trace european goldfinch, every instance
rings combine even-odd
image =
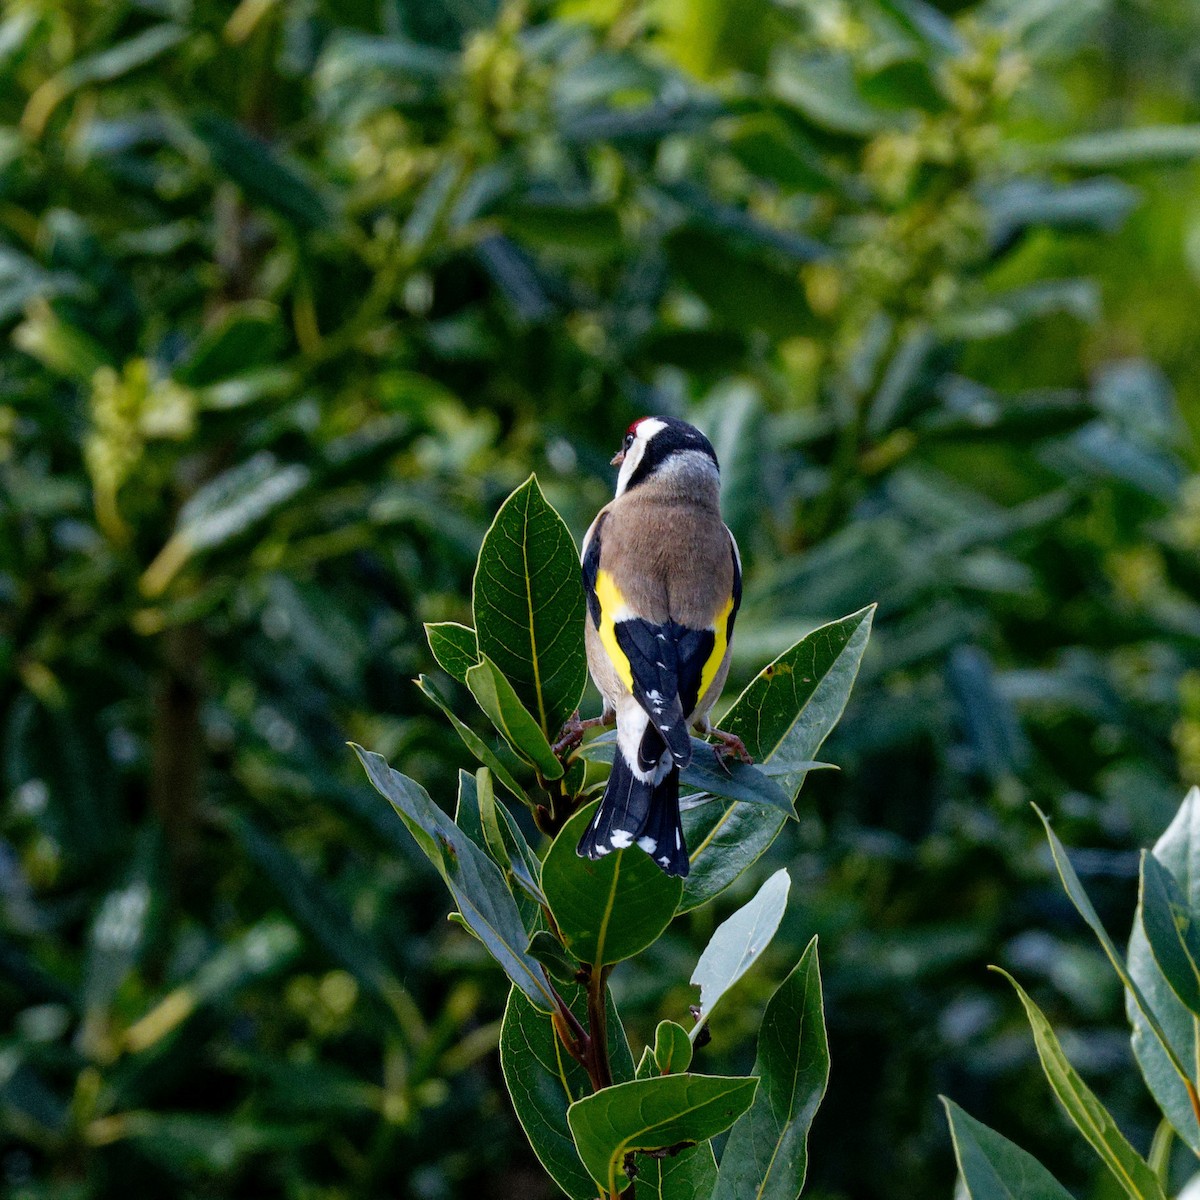
[[[748,758],[740,739],[712,728],[708,715],[720,694],[728,672],[733,629],[741,597],[741,569],[738,548],[719,511],[719,466],[711,443],[698,429],[678,419],[649,416],[632,424],[612,464],[620,466],[615,498],[598,513],[583,542],[582,571],[587,603],[585,636],[589,670],[604,700],[603,716],[585,723],[575,721],[571,731],[580,734],[584,725],[617,723],[617,740],[612,771],[599,806],[576,850],[592,860],[635,844],[669,875],[687,876],[690,861],[680,821],[679,778],[693,756],[689,729],[721,739],[717,752]]]

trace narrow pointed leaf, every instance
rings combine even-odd
[[[579,962],[569,955],[557,938],[547,930],[540,930],[534,933],[528,947],[528,953],[546,968],[552,977],[559,982],[568,983],[576,981],[580,968]]]
[[[782,867],[764,883],[753,899],[718,926],[700,957],[690,979],[691,984],[700,988],[700,1012],[691,1035],[693,1040],[723,996],[745,973],[771,941],[783,917],[790,888],[790,876]]]
[[[416,681],[419,688],[445,715],[463,742],[471,752],[515,798],[532,808],[532,803],[523,788],[517,783],[492,749],[455,715],[449,704],[439,693],[429,677],[422,675]]]
[[[1158,966],[1181,1001],[1195,1014],[1200,1015],[1200,930],[1176,881],[1152,854],[1143,852],[1141,871],[1141,922]]]
[[[1119,978],[1129,993],[1146,1024],[1160,1044],[1164,1053],[1182,1082],[1189,1081],[1189,1075],[1176,1046],[1168,1037],[1149,1002],[1107,933],[1076,873],[1061,842],[1055,834],[1046,815],[1034,804],[1033,808],[1043,823],[1055,863],[1068,896],[1095,935]]]
[[[479,651],[494,663],[548,739],[554,737],[567,717],[579,706],[587,674],[584,646],[584,599],[577,552],[569,530],[542,493],[533,475],[501,507],[481,546],[474,580],[473,609]]]
[[[542,888],[552,913],[570,951],[582,961],[597,966],[627,959],[656,941],[674,916],[682,888],[680,879],[665,874],[640,848],[633,847],[613,852],[596,861],[577,856],[575,847],[595,811],[594,803],[576,813],[556,837],[542,865]]]
[[[568,1110],[568,1122],[580,1155],[592,1178],[614,1196],[629,1183],[622,1166],[626,1153],[639,1150],[652,1151],[690,1142],[703,1142],[728,1128],[751,1104],[759,1081],[749,1078],[682,1074],[634,1081],[609,1087],[573,1103]]]
[[[794,799],[778,782],[774,772],[735,760],[717,761],[714,744],[692,737],[693,759],[680,773],[681,785],[703,795],[683,798],[693,800],[693,806],[710,796],[774,808],[795,820]],[[588,761],[612,763],[616,747],[616,732],[611,731],[589,741],[577,751],[577,757]],[[830,765],[812,762],[802,764],[803,769],[816,769]],[[783,773],[790,774],[792,769],[785,769]]]
[[[946,1097],[941,1097],[949,1123],[960,1175],[970,1200],[1073,1200],[1070,1194],[1032,1155],[972,1117]]]
[[[554,1003],[542,966],[527,953],[529,938],[515,900],[496,864],[438,807],[418,784],[390,768],[381,756],[353,746],[372,784],[392,805],[445,881],[465,922],[535,1006],[549,1012]]]
[[[479,662],[479,654],[474,630],[457,623],[445,622],[441,623],[428,623],[424,626],[428,643],[436,661],[442,669],[459,683],[466,684],[467,671]]]
[[[523,704],[512,686],[491,660],[486,657],[468,670],[465,681],[479,705],[518,756],[538,769],[543,777],[551,780],[560,778],[563,773],[562,764],[553,752],[545,733]]]
[[[769,1001],[760,1033],[754,1072],[761,1084],[751,1109],[738,1121],[731,1132],[721,1160],[719,1180],[712,1200],[741,1200],[749,1196],[761,1200],[796,1200],[806,1177],[808,1132],[828,1082],[829,1062],[816,938],[812,939],[798,963]]]
[[[591,1092],[587,1072],[570,1056],[557,1036],[550,1016],[534,1007],[516,986],[510,992],[500,1034],[500,1064],[519,1121],[537,1157],[558,1186],[574,1200],[596,1200],[597,1189],[580,1160],[566,1119],[570,1104]],[[633,1063],[621,1023],[610,995],[607,1020],[610,1061],[615,1079],[622,1082],[633,1078]],[[586,1021],[586,996],[578,984],[563,984],[558,992],[582,1023]]]
[[[722,721],[723,727],[741,737],[757,764],[770,764],[774,759],[795,764],[793,770],[775,780],[794,798],[819,748],[840,718],[850,695],[870,635],[874,605],[812,631],[762,671],[747,687]],[[683,816],[692,867],[685,888],[681,911],[689,911],[720,893],[767,850],[783,827],[785,816],[758,806],[723,802],[695,808]]]
[[[1140,906],[1128,945],[1128,970],[1153,1015],[1157,1028],[1185,1063],[1200,1062],[1200,1023],[1180,1000],[1159,967],[1147,939]],[[1147,1085],[1180,1137],[1200,1155],[1200,1131],[1186,1085],[1171,1060],[1156,1029],[1152,1028],[1132,992],[1127,993],[1126,1010],[1133,1029],[1132,1048]],[[1191,910],[1200,910],[1200,789],[1191,789],[1172,822],[1153,848],[1153,857],[1173,875]]]
[[[1166,1200],[1162,1187],[1154,1173],[1128,1142],[1111,1116],[1071,1065],[1046,1018],[1017,982],[1006,972],[993,968],[1008,979],[1017,992],[1030,1022],[1040,1060],[1052,1088],[1073,1122],[1108,1168],[1119,1185],[1131,1200]]]

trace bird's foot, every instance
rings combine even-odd
[[[713,747],[714,753],[719,763],[723,764],[728,757],[749,764],[753,763],[753,759],[741,738],[732,733],[712,727],[707,732],[713,737],[717,739],[718,744]]]
[[[581,720],[577,709],[561,728],[558,739],[552,746],[553,753],[560,758],[579,745],[583,738],[585,732],[589,729],[612,724],[613,719],[604,714],[598,717]]]

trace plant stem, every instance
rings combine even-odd
[[[589,1046],[592,1065],[590,1073],[595,1091],[613,1084],[608,1052],[606,999],[608,975],[611,967],[594,966],[587,982],[587,1006]]]
[[[1196,1086],[1190,1081],[1185,1081],[1187,1093],[1198,1125],[1200,1125],[1200,1095],[1198,1095]]]

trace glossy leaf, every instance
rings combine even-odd
[[[207,149],[216,168],[238,185],[249,199],[273,210],[300,230],[309,231],[329,227],[333,221],[333,210],[328,196],[311,181],[304,172],[273,146],[222,115],[212,112],[195,117],[193,128]]]
[[[700,988],[700,1012],[691,1035],[694,1039],[721,999],[745,973],[771,941],[783,917],[790,888],[790,878],[786,869],[781,868],[766,881],[752,899],[718,926],[700,957],[690,979],[691,984]]]
[[[573,1103],[568,1110],[568,1122],[580,1155],[592,1178],[614,1196],[629,1183],[622,1166],[626,1154],[632,1151],[661,1149],[689,1142],[703,1142],[728,1128],[752,1102],[759,1081],[749,1078],[684,1074],[638,1080],[609,1087]]]
[[[454,622],[428,623],[424,626],[430,649],[439,666],[456,681],[465,685],[467,671],[479,662],[479,654],[474,630]]]
[[[420,847],[447,884],[466,924],[535,1006],[549,1012],[554,1004],[542,966],[526,953],[529,939],[514,898],[497,866],[430,798],[418,784],[390,768],[381,756],[353,746],[372,784],[394,807]]]
[[[1143,851],[1141,865],[1140,913],[1142,925],[1157,963],[1178,997],[1195,1014],[1200,1014],[1200,932],[1196,927],[1196,920],[1172,875],[1158,861],[1153,855]]]
[[[440,694],[429,677],[422,675],[417,680],[418,688],[441,710],[470,751],[516,799],[529,806],[531,802],[526,792],[516,781],[492,749],[454,713],[450,705]]]
[[[1128,969],[1154,1018],[1156,1025],[1184,1063],[1200,1061],[1200,1030],[1191,1011],[1182,1003],[1163,974],[1151,950],[1139,911],[1133,926],[1128,948]],[[1141,1071],[1149,1089],[1180,1136],[1195,1152],[1200,1153],[1200,1131],[1187,1090],[1154,1028],[1149,1023],[1132,992],[1127,992],[1126,1011],[1132,1027],[1132,1047]],[[1172,822],[1153,847],[1153,856],[1174,876],[1190,908],[1200,908],[1200,790],[1192,788]]]
[[[474,582],[473,609],[479,651],[495,664],[548,739],[553,737],[581,700],[587,673],[583,639],[584,601],[577,551],[567,526],[546,500],[533,475],[500,508],[481,545]]]
[[[575,848],[597,806],[592,803],[575,814],[557,835],[542,865],[542,887],[554,919],[570,951],[583,962],[599,966],[630,958],[656,941],[673,917],[683,888],[680,879],[666,874],[637,846],[615,851],[595,861],[578,856]]]
[[[558,938],[547,930],[538,930],[533,936],[528,947],[528,953],[545,967],[554,979],[563,983],[576,982],[581,965],[566,952]]]
[[[636,1184],[638,1200],[710,1200],[717,1182],[718,1172],[711,1141],[705,1141],[681,1150],[677,1154],[661,1156],[643,1155],[638,1159],[638,1173]]]
[[[270,363],[281,344],[279,314],[276,306],[262,301],[248,301],[230,307],[199,337],[189,353],[173,372],[175,379],[188,386],[198,387],[210,386]]]
[[[841,717],[853,686],[870,634],[874,610],[872,606],[814,630],[766,667],[746,688],[723,719],[722,726],[742,738],[757,764],[785,770],[774,777],[786,791],[795,796],[818,750]],[[683,815],[692,868],[685,885],[681,910],[689,911],[720,893],[765,852],[783,827],[783,815],[739,802],[721,803],[706,805]]]
[[[949,1123],[960,1175],[969,1200],[1072,1200],[1070,1193],[1031,1155],[1001,1135],[970,1116],[946,1097],[941,1097]]]
[[[518,1118],[537,1157],[558,1186],[574,1200],[596,1200],[596,1188],[578,1156],[567,1120],[568,1107],[591,1092],[587,1073],[565,1050],[548,1015],[536,1009],[519,989],[511,988],[500,1034],[500,1064]],[[615,1080],[622,1082],[633,1077],[633,1064],[618,1014],[609,996],[608,1005],[609,1058]],[[577,984],[563,984],[558,991],[581,1023],[586,1023],[586,996]]]
[[[732,1129],[721,1160],[719,1181],[712,1200],[739,1200],[750,1195],[760,1200],[796,1200],[807,1176],[807,1135],[829,1079],[829,1062],[816,938],[812,939],[796,966],[769,1000],[760,1032],[754,1072],[761,1082],[752,1106]]]
[[[1155,1012],[1106,931],[1077,875],[1061,842],[1055,834],[1046,815],[1034,805],[1035,810],[1042,821],[1049,841],[1053,858],[1068,896],[1097,938],[1115,971],[1129,993],[1146,1024],[1159,1042],[1172,1067],[1182,1082],[1189,1079],[1187,1068],[1176,1044],[1169,1039]]]
[[[1039,1057],[1052,1088],[1073,1122],[1112,1174],[1117,1183],[1131,1200],[1166,1200],[1162,1187],[1154,1173],[1128,1142],[1109,1113],[1083,1081],[1066,1057],[1048,1021],[1018,983],[1006,972],[1000,971],[1016,989],[1031,1025]]]
[[[1200,157],[1200,125],[1177,125],[1173,126],[1143,126],[1083,135],[1062,141],[1049,148],[1046,157],[1054,162],[1069,166],[1093,169],[1118,169],[1122,167],[1156,163],[1188,162]]]
[[[686,1030],[679,1024],[670,1020],[660,1022],[656,1029],[653,1051],[653,1059],[659,1075],[676,1074],[687,1071],[692,1059],[692,1044]]]
[[[553,752],[543,730],[522,703],[512,686],[490,659],[484,656],[480,662],[467,671],[465,682],[482,709],[518,756],[537,768],[543,777],[550,780],[560,778],[563,773],[562,764]]]
[[[680,773],[681,784],[696,794],[681,796],[681,808],[695,807],[711,798],[727,799],[774,808],[795,820],[794,799],[778,783],[771,770],[729,759],[718,760],[714,752],[715,744],[692,737],[693,759]],[[590,761],[612,763],[616,748],[616,732],[612,731],[590,740],[580,748],[577,756]],[[821,769],[829,764],[810,762],[803,764],[804,769]]]

